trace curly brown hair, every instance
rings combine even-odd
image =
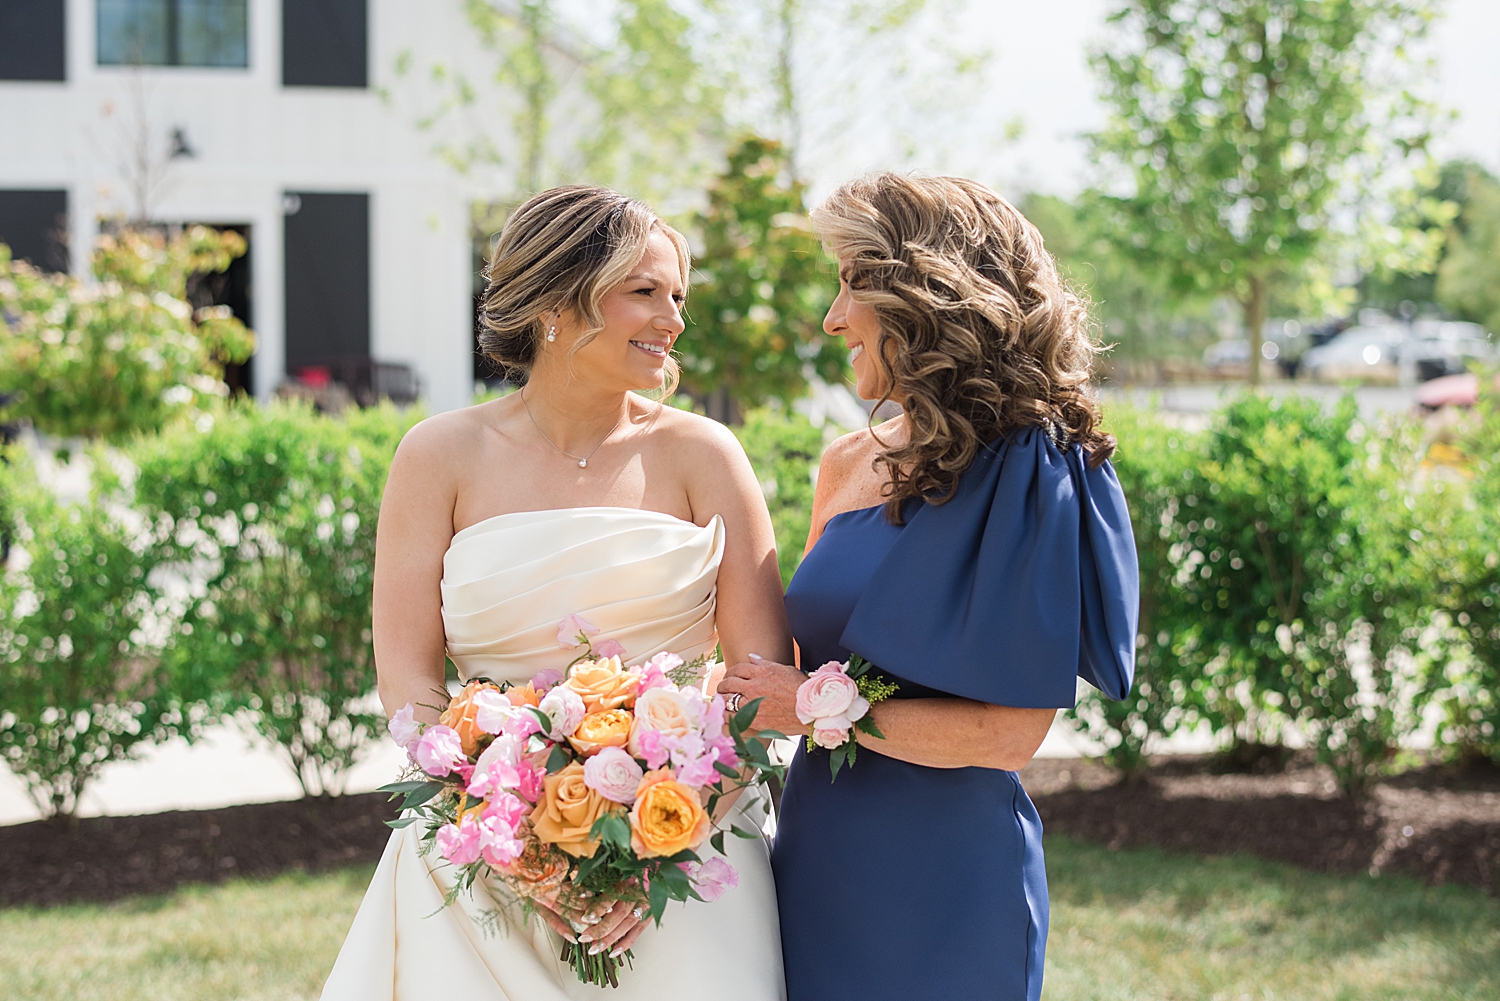
[[[1037,229],[1003,197],[970,179],[880,173],[843,184],[812,213],[814,225],[845,271],[852,299],[872,307],[881,321],[877,352],[892,376],[884,399],[901,403],[910,432],[907,442],[876,457],[890,478],[885,513],[899,523],[904,502],[917,497],[938,505],[952,497],[960,479],[986,443],[1028,427],[1041,427],[1059,444],[1079,443],[1096,466],[1114,452],[1115,439],[1100,429],[1100,410],[1090,382],[1091,361],[1100,348],[1085,300],[1064,282]]]

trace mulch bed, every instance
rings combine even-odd
[[[1301,759],[1271,763],[1270,774],[1224,774],[1212,758],[1157,758],[1138,783],[1118,784],[1105,768],[1081,760],[1037,759],[1023,775],[1048,831],[1115,848],[1147,846],[1210,855],[1244,853],[1328,873],[1399,873],[1431,883],[1458,883],[1500,893],[1500,769],[1460,771],[1442,767],[1423,768],[1379,784],[1362,805],[1339,798],[1327,771]],[[0,906],[98,902],[169,892],[187,884],[212,883],[235,877],[267,877],[292,870],[321,871],[378,862],[390,832],[383,822],[396,814],[385,794],[247,805],[221,809],[80,820],[75,827],[37,822],[0,828]]]
[[[236,877],[268,877],[292,870],[317,871],[378,862],[391,831],[383,822],[397,815],[387,794],[375,794],[246,805],[209,810],[81,819],[75,827],[39,822],[0,827],[0,906],[37,905],[110,901],[132,896],[168,893],[186,884],[213,883]]]
[[[1157,758],[1139,782],[1119,785],[1107,770],[1088,762],[1038,759],[1023,774],[1048,833],[1065,835],[1112,848],[1151,846],[1206,855],[1242,853],[1326,873],[1402,874],[1431,884],[1452,883],[1476,886],[1492,894],[1500,892],[1500,770],[1489,767],[1464,771],[1436,765],[1409,772],[1376,786],[1362,804],[1339,797],[1330,772],[1305,760],[1295,759],[1283,770],[1267,774],[1221,774],[1218,763],[1207,757]]]

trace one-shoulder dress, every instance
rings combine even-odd
[[[426,1001],[435,997],[481,1001],[566,1001],[585,998],[615,1001],[682,1001],[703,996],[732,1001],[781,1001],[783,994],[774,888],[766,848],[760,840],[726,839],[726,850],[740,883],[713,903],[670,904],[661,926],[648,928],[633,948],[633,967],[622,972],[617,990],[583,984],[559,958],[560,939],[537,918],[521,923],[506,890],[479,882],[445,908],[454,871],[434,853],[423,854],[417,824],[394,832],[323,991],[323,1001]],[[564,669],[576,652],[557,646],[558,622],[577,613],[626,648],[625,661],[634,665],[662,650],[690,659],[716,649],[716,582],[726,538],[721,518],[701,527],[661,513],[610,506],[504,514],[458,531],[444,557],[441,596],[447,651],[463,679],[478,676],[523,683],[540,669]],[[755,826],[752,818],[730,817],[745,829]]]
[[[892,524],[879,506],[832,517],[787,590],[787,608],[804,671],[857,653],[900,688],[893,698],[959,697],[1016,708],[1072,707],[1079,676],[1119,700],[1132,684],[1139,584],[1134,542],[1124,497],[1108,462],[1092,467],[1080,447],[1056,444],[1042,429],[1027,429],[985,447],[945,504],[908,504],[903,525]],[[902,999],[1038,1001],[1049,917],[1040,820],[1016,773],[981,767],[943,769],[910,764],[862,745],[855,764],[831,780],[827,751],[798,750],[787,777],[773,853],[788,1001],[878,1001]]]

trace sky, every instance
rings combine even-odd
[[[913,166],[964,173],[1013,193],[1030,189],[1071,196],[1091,181],[1080,134],[1103,125],[1105,110],[1096,98],[1096,82],[1087,64],[1088,46],[1102,35],[1104,14],[1113,0],[968,0],[962,23],[986,39],[995,52],[980,104],[966,116],[975,141],[950,145],[940,156],[945,162],[924,163],[919,155]],[[1434,151],[1441,158],[1468,156],[1500,173],[1500,0],[1449,0],[1429,43],[1435,66],[1434,95],[1441,105],[1459,113],[1446,127]],[[997,146],[991,138],[1017,117],[1026,126],[1020,140]]]

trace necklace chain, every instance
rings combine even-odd
[[[623,414],[615,424],[592,450],[585,456],[578,456],[563,450],[551,440],[536,421],[522,390],[520,394],[523,405],[529,418],[540,435],[554,450],[567,457],[576,461],[580,468],[587,468],[588,462],[592,457],[613,434],[624,420]]]

